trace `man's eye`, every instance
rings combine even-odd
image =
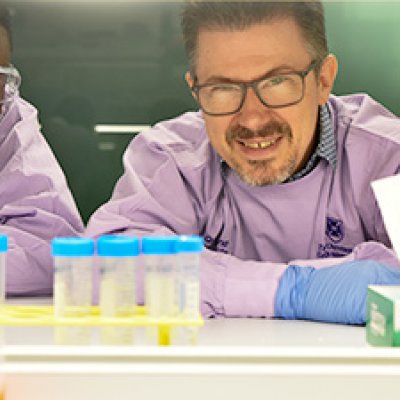
[[[234,92],[240,90],[238,87],[231,85],[216,85],[210,87],[212,93],[213,92],[221,92],[219,93],[226,92]]]
[[[266,80],[262,83],[262,87],[267,87],[276,86],[281,84],[285,82],[288,79],[284,76],[274,76],[276,77],[272,77]]]

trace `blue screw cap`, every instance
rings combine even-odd
[[[0,235],[0,252],[6,252],[8,249],[8,237],[5,235]]]
[[[138,256],[140,251],[139,243],[139,239],[135,237],[124,236],[110,235],[106,235],[99,238],[97,242],[97,252],[99,256],[114,256],[119,257]]]
[[[88,238],[72,237],[59,237],[53,239],[52,244],[52,256],[68,256],[73,257],[90,256],[94,256],[94,240]]]
[[[180,253],[199,253],[203,251],[204,249],[204,241],[202,237],[198,236],[189,236],[184,235],[180,236],[176,243],[177,252]]]
[[[142,237],[142,253],[145,254],[161,255],[176,254],[177,251],[176,246],[176,242],[179,240],[177,236],[156,236],[152,237]]]

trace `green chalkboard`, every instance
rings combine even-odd
[[[21,94],[39,109],[43,132],[64,169],[84,220],[101,204],[108,199],[116,181],[122,172],[122,153],[135,133],[96,133],[94,127],[99,124],[121,124],[150,125],[160,120],[172,117],[195,107],[184,80],[186,62],[180,33],[179,16],[180,3],[127,1],[23,1],[14,0],[8,2],[13,14],[14,60],[23,77]],[[327,29],[330,48],[339,58],[339,74],[334,90],[336,94],[355,92],[368,92],[400,116],[400,3],[326,2]]]
[[[386,2],[382,1],[370,2],[343,2],[329,2],[325,3],[327,32],[329,43],[330,51],[337,55],[339,62],[339,71],[334,90],[336,94],[345,94],[357,92],[366,92],[382,103],[400,117],[400,2]]]

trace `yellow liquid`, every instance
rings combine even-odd
[[[5,400],[7,396],[6,395],[6,387],[5,376],[2,372],[0,375],[0,400]],[[2,361],[3,363],[3,360]]]

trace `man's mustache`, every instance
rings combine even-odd
[[[270,121],[260,129],[256,131],[238,125],[234,127],[227,132],[227,142],[231,143],[236,140],[241,140],[251,139],[257,137],[265,138],[271,136],[276,135],[280,135],[287,136],[292,139],[292,131],[290,127],[287,123],[283,123],[276,121]]]

